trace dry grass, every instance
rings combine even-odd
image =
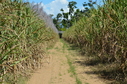
[[[109,65],[114,62],[115,63],[116,63],[119,68],[119,70],[115,74],[117,75],[113,75],[119,79],[116,80],[121,80],[121,77],[118,77],[120,73],[122,75],[122,79],[123,81],[127,81],[126,79],[127,73],[127,65],[126,61],[127,57],[127,44],[126,46],[127,40],[127,36],[126,32],[127,28],[127,13],[126,15],[127,9],[127,1],[113,0],[115,1],[109,0],[108,0],[103,3],[105,3],[102,7],[98,7],[98,9],[91,9],[91,17],[83,17],[79,22],[69,29],[64,33],[63,38],[69,42],[74,44],[82,49],[82,52],[85,52],[86,55],[91,56],[96,56],[101,62],[102,63],[109,63]],[[114,70],[116,70],[115,67]]]
[[[22,76],[28,76],[31,71],[41,67],[42,62],[41,62],[44,56],[46,48],[50,46],[53,46],[54,43],[58,37],[55,32],[46,26],[44,21],[43,20],[38,18],[37,14],[30,9],[30,5],[29,3],[25,3],[20,0],[13,0],[15,1],[7,0],[4,0],[0,1],[0,82],[3,83],[1,82],[12,84],[17,84],[19,80],[17,79],[20,78]],[[11,78],[6,79],[10,73]],[[10,82],[14,81],[13,82],[13,83]]]

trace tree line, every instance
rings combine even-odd
[[[90,17],[90,11],[91,9],[95,9],[94,4],[95,6],[96,2],[91,0],[89,0],[88,4],[87,2],[85,2],[81,5],[83,5],[83,9],[79,9],[76,5],[77,5],[77,2],[73,1],[70,1],[67,6],[68,6],[68,10],[70,11],[66,12],[65,12],[63,8],[60,9],[61,13],[58,13],[56,17],[54,19],[53,17],[53,22],[58,30],[63,31],[69,28],[78,21],[81,17],[85,16]],[[52,14],[51,16],[53,16]]]

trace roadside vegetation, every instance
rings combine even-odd
[[[0,83],[3,84],[24,84],[24,82],[30,75],[30,73],[38,68],[40,68],[42,64],[42,58],[44,61],[44,59],[46,48],[50,47],[54,45],[58,38],[57,31],[55,27],[52,22],[52,19],[37,5],[31,5],[30,3],[21,1],[22,0],[1,0],[0,3]],[[40,15],[43,14],[43,17]]]
[[[78,77],[76,72],[76,68],[75,70],[76,67],[73,65],[73,61],[69,55],[66,55],[67,61],[68,64],[70,68],[69,68],[68,72],[72,74],[70,75],[75,78],[76,82],[76,84],[82,84],[82,82]],[[70,47],[69,45],[68,47],[68,43],[66,43],[63,39],[59,40],[63,43],[63,53],[65,53],[65,48],[68,48],[69,51]]]
[[[82,84],[82,83],[78,77],[77,76],[76,72],[75,67],[72,63],[72,62],[68,56],[66,56],[68,63],[68,64],[70,68],[70,69],[67,71],[73,75],[71,76],[76,78],[76,84]]]
[[[24,2],[21,0],[1,0],[0,3],[0,83],[7,84],[24,84],[24,81],[29,77],[31,72],[32,72],[38,68],[41,68],[42,63],[42,59],[44,60],[46,49],[52,48],[58,39],[57,30],[61,31],[65,31],[63,34],[63,39],[77,47],[80,48],[80,51],[83,56],[88,58],[81,64],[96,66],[98,68],[89,73],[99,74],[99,77],[109,80],[114,81],[110,84],[127,84],[127,0],[103,0],[103,5],[95,8],[96,2],[89,0],[89,3],[84,2],[83,5],[84,9],[81,10],[76,7],[77,2],[73,1],[68,3],[69,12],[65,13],[63,9],[61,9],[61,13],[57,14],[56,18],[51,19],[52,15],[48,15],[44,12],[42,7],[40,7],[40,4],[32,4],[28,2]],[[74,68],[71,61],[67,56],[69,67],[70,65],[70,70],[74,76],[75,74],[75,66]],[[76,76],[77,84],[82,84],[78,78]],[[62,49],[64,50],[65,45]]]
[[[126,84],[127,82],[127,39],[127,15],[127,1],[125,0],[119,1],[121,0],[103,0],[104,2],[103,6],[98,6],[98,8],[89,8],[89,12],[84,12],[88,15],[81,16],[81,18],[75,23],[73,23],[73,25],[63,33],[63,39],[76,46],[80,48],[82,53],[85,56],[89,57],[90,59],[85,62],[85,64],[90,65],[96,65],[99,67],[98,70],[94,71],[94,73],[99,74],[101,78],[107,79],[110,80],[115,81],[115,82],[111,84]]]

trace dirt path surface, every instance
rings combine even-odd
[[[49,49],[48,52],[48,56],[46,60],[44,62],[46,63],[43,63],[43,67],[35,72],[30,79],[27,84],[107,84],[96,76],[96,75],[84,73],[90,71],[91,71],[90,67],[84,67],[74,62],[77,61],[82,60],[82,57],[81,56],[77,56],[77,53],[73,50],[70,49],[64,44],[60,41],[59,42],[58,41],[53,49]]]

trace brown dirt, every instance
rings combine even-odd
[[[59,43],[58,41],[53,49],[49,49],[48,52],[48,56],[44,62],[43,65],[43,67],[35,72],[30,79],[27,84],[79,84],[81,83],[77,83],[76,78],[81,79],[79,80],[83,83],[81,84],[106,84],[103,80],[98,78],[99,77],[93,74],[88,74],[84,72],[91,71],[91,68],[87,66],[85,67],[80,65],[76,63],[74,63],[74,61],[81,60],[82,58],[81,56],[77,56],[76,52],[73,50],[69,50],[67,46],[66,48],[63,43],[59,41]],[[67,57],[66,57],[67,55],[69,59],[70,58],[73,64],[73,67],[74,65],[76,70],[75,73],[76,71],[76,76],[72,76],[74,75],[70,72],[69,71],[70,67],[68,63]]]

